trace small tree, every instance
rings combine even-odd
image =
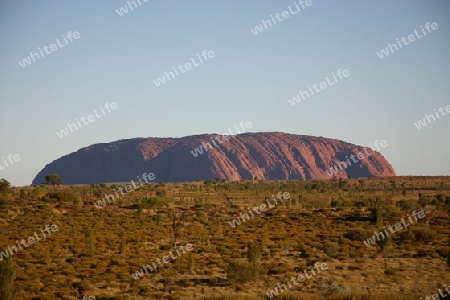
[[[447,266],[450,270],[450,253],[449,251],[447,258]]]
[[[193,253],[191,252],[189,252],[187,260],[187,268],[190,274],[192,274],[194,269],[194,262]]]
[[[32,196],[37,198],[37,200],[42,200],[42,199],[47,193],[47,192],[46,188],[42,186],[37,186],[32,192],[31,190],[31,194]]]
[[[122,239],[120,245],[120,254],[125,254],[126,252],[126,240],[124,239]]]
[[[256,244],[252,242],[248,244],[247,257],[249,263],[251,264],[252,268],[252,272],[253,280],[257,278],[261,272],[261,251],[260,247]]]
[[[0,179],[0,193],[4,193],[7,192],[10,187],[10,182],[5,179]]]
[[[300,258],[307,258],[310,256],[307,253],[306,248],[304,243],[298,242],[298,250],[300,253]]]
[[[55,191],[56,186],[62,184],[62,178],[57,174],[50,174],[45,176],[46,183],[49,185],[52,185]]]
[[[94,256],[95,248],[96,237],[95,236],[95,231],[94,229],[90,229],[86,231],[85,234],[86,243],[89,249],[89,251],[91,258]]]
[[[137,205],[138,211],[139,216],[142,216],[144,211],[144,206],[145,204],[141,202],[142,203],[138,203]]]
[[[172,218],[172,222],[171,226],[172,230],[172,241],[174,248],[177,248],[177,241],[180,236],[180,230],[182,223],[182,219],[178,211],[173,210],[172,213],[173,214]]]
[[[254,265],[260,262],[261,256],[261,250],[254,242],[248,244],[247,256],[248,260],[248,261]]]
[[[15,277],[15,269],[13,261],[11,255],[5,260],[0,261],[0,300],[11,300],[15,299],[15,295],[14,284],[13,282]]]
[[[228,273],[228,278],[232,284],[243,284],[253,280],[257,279],[262,272],[261,261],[261,248],[257,244],[253,243],[249,243],[247,251],[247,261],[241,259],[230,262],[227,269]]]
[[[387,259],[391,249],[393,243],[392,239],[390,235],[389,235],[377,242],[380,248],[380,252],[381,252],[384,258],[385,262],[385,270],[388,270],[388,261]]]

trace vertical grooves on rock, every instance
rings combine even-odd
[[[249,179],[255,177],[265,180],[304,179],[331,179],[324,171],[339,161],[345,161],[345,156],[365,151],[363,147],[333,139],[273,132],[275,133],[248,133],[235,136],[222,144],[217,143],[216,147],[195,157],[190,153],[203,144],[215,139],[216,135],[208,134],[178,138],[139,138],[92,145],[60,158],[47,165],[33,180],[33,184],[44,182],[46,174],[59,173],[67,184],[114,182],[125,182],[133,180],[145,173],[154,173],[157,181],[190,181],[223,178],[234,180]],[[339,173],[335,177],[362,177],[395,176],[395,172],[387,160],[379,153],[374,153],[371,157],[362,160]]]

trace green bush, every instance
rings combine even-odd
[[[156,195],[159,197],[165,197],[166,193],[167,192],[163,189],[157,189],[156,191]]]
[[[160,250],[170,250],[171,249],[171,245],[161,245],[160,248]]]
[[[337,257],[339,253],[340,247],[337,243],[331,242],[329,242],[325,244],[323,248],[324,253],[331,257]]]
[[[48,198],[52,199],[56,199],[57,202],[72,203],[74,203],[79,197],[79,196],[71,191],[67,190],[64,190],[56,192],[48,193]]]
[[[253,265],[247,261],[240,259],[241,260],[232,261],[229,265],[227,270],[228,274],[228,278],[231,283],[236,284],[243,284],[248,282],[254,279],[254,272]]]
[[[387,275],[395,275],[396,273],[397,272],[393,269],[388,269],[383,272]]]
[[[164,202],[161,198],[157,197],[151,197],[143,200],[143,204],[145,208],[150,209],[155,208],[161,206]]]
[[[415,241],[420,242],[428,243],[432,241],[436,238],[437,232],[429,228],[420,228],[418,229],[414,229],[413,231],[415,239]]]
[[[330,280],[322,281],[319,285],[319,289],[321,292],[322,296],[326,296],[324,297],[340,294],[348,294],[352,291],[349,287],[336,283]]]
[[[370,237],[373,232],[366,230],[362,228],[356,228],[345,233],[344,236],[344,237],[353,241],[363,241]]]

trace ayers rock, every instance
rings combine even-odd
[[[221,144],[215,140],[217,146],[194,157],[194,149],[215,139],[216,134],[209,134],[172,138],[137,138],[92,145],[62,157],[45,166],[32,181],[34,185],[45,182],[45,175],[56,173],[62,177],[65,184],[86,184],[110,182],[130,182],[145,173],[155,173],[155,181],[172,182],[204,180],[221,178],[233,180],[256,178],[266,180],[313,179],[328,179],[332,178],[324,171],[341,161],[346,161],[345,157],[360,152],[364,153],[364,147],[334,139],[274,132],[269,133],[246,133],[234,136]],[[395,176],[395,171],[386,159],[379,153],[366,148],[372,155],[355,163],[332,176],[340,178]]]

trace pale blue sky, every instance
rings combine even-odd
[[[286,10],[295,1],[287,0],[235,1],[165,1],[150,0],[120,17],[115,10],[127,4],[124,0],[68,1],[53,0],[37,1],[1,1],[0,8],[0,96],[2,106],[0,124],[0,158],[11,153],[20,155],[22,160],[0,172],[0,178],[6,178],[15,185],[27,185],[45,165],[62,156],[92,144],[136,137],[178,137],[203,133],[223,133],[240,121],[252,121],[252,132],[277,131],[334,138],[365,146],[377,140],[387,139],[389,145],[380,152],[391,162],[398,175],[448,175],[450,168],[448,131],[450,123],[449,115],[419,130],[412,124],[436,109],[450,104],[450,19],[450,3],[446,1],[359,1],[313,1],[313,5],[257,35],[249,30],[271,15]],[[203,50],[214,50],[216,57],[158,88],[152,81],[171,70],[173,65],[184,64]],[[351,76],[292,107],[287,100],[314,83],[319,83],[339,69],[349,69]],[[60,140],[56,132],[109,101],[118,103],[118,109]],[[427,22],[438,22],[439,29],[382,59],[375,54],[397,38],[411,34]],[[17,63],[39,47],[48,46],[69,31],[79,31],[81,38],[23,68]]]

